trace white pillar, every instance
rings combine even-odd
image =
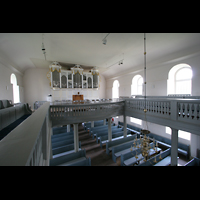
[[[91,127],[94,127],[94,121],[91,121]]]
[[[70,132],[70,124],[68,124],[67,127],[67,132]]]
[[[178,162],[177,164],[178,150],[178,130],[173,128],[170,129],[172,129],[171,142],[171,166],[177,166]]]
[[[111,123],[111,119],[113,118],[108,118],[108,140],[111,141],[112,139],[112,134]]]
[[[73,124],[74,130],[74,148],[75,152],[78,152],[79,150],[79,142],[78,129],[78,124]]]
[[[102,125],[106,125],[106,119],[104,119],[104,124]]]
[[[124,127],[124,137],[127,137],[127,124],[126,117],[127,116],[123,115]]]

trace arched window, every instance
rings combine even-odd
[[[170,94],[192,94],[192,67],[186,64],[177,64],[179,65],[175,65],[169,72],[168,76],[168,80],[167,93]],[[190,140],[191,133],[179,130],[178,135],[178,137],[188,140]],[[171,129],[168,127],[166,127],[166,133],[171,134]]]
[[[19,86],[17,84],[17,79],[15,75],[15,74],[12,73],[10,79],[10,81],[13,86],[13,103],[19,103],[20,101],[19,90]]]
[[[112,98],[119,98],[119,82],[120,81],[116,80],[113,82],[112,94]]]
[[[175,75],[175,93],[178,94],[191,94],[191,85],[192,75],[192,71],[190,67],[184,67],[178,70],[177,71]]]
[[[192,94],[192,69],[189,65],[185,64],[180,64],[175,66],[169,71],[168,78],[168,82],[167,93],[170,94]]]
[[[132,80],[131,91],[131,95],[142,95],[143,87],[143,79],[141,75],[135,75]]]

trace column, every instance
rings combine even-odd
[[[171,166],[177,166],[178,162],[177,164],[178,149],[178,130],[173,128],[171,128],[172,132],[171,139]]]
[[[67,132],[70,132],[70,124],[68,124],[67,127]]]
[[[75,152],[78,152],[79,150],[79,142],[78,129],[78,124],[73,124],[74,132],[74,148]]]
[[[91,127],[94,127],[94,121],[91,121]]]
[[[126,117],[127,116],[123,115],[124,127],[123,126],[124,130],[124,137],[127,137],[127,124]]]
[[[109,119],[108,117],[108,141],[112,141],[112,135],[111,122],[111,118],[112,120],[111,116]]]
[[[103,125],[106,125],[106,119],[104,119],[104,121]]]

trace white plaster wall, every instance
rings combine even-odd
[[[50,94],[50,90],[49,81],[46,76],[47,72],[48,74],[48,69],[32,68],[34,69],[27,69],[24,74],[23,78],[24,86],[24,90],[25,102],[29,103],[33,109],[34,105],[33,107],[35,101],[46,101],[47,99],[47,95]]]

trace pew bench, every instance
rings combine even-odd
[[[195,157],[194,158],[185,164],[184,166],[200,166],[200,159]]]
[[[73,134],[67,135],[66,134],[59,137],[54,138],[56,137],[52,138],[51,139],[52,144],[56,142],[62,141],[65,140],[69,140],[74,138],[74,135]]]
[[[94,140],[94,136],[95,138],[97,133],[100,135],[103,134],[104,136],[107,132],[108,134],[108,127],[103,128],[98,130],[95,130],[91,131],[91,133]],[[111,126],[111,130],[114,131],[114,130],[118,130],[119,129],[115,126]]]
[[[123,137],[122,139],[114,140],[115,141],[110,141],[106,142],[106,152],[109,156],[110,151],[112,151],[112,147],[115,147],[120,145],[134,140],[137,136],[136,135],[132,135],[128,137]]]
[[[147,161],[140,164],[137,166],[152,166],[156,163],[154,163],[155,158],[158,163],[160,160],[160,154],[159,154],[155,156],[147,160]],[[171,152],[171,148],[168,148],[168,149],[162,152],[161,154],[162,160],[161,158],[161,162],[165,157],[170,156]]]
[[[66,136],[74,135],[73,134],[73,132],[64,132],[66,133],[61,133],[56,135],[52,135],[51,138],[51,139],[60,138]]]
[[[54,142],[52,142],[52,149],[53,149],[63,146],[68,145],[74,143],[74,138],[70,138],[70,139],[63,140],[59,141],[61,140]]]
[[[169,166],[171,163],[171,156],[168,156],[166,157],[157,163],[152,166]]]
[[[97,144],[100,139],[100,137],[107,138],[103,136],[108,136],[108,130],[105,130],[105,131],[97,133],[96,134],[96,143],[97,141]],[[118,128],[113,130],[112,131],[112,135],[114,135],[118,133],[121,133],[123,130],[119,128],[118,130]]]
[[[130,152],[131,152],[131,147],[132,146],[133,146],[133,145],[133,141],[129,141],[131,142],[128,142],[118,146],[112,147],[112,158],[114,162],[116,162],[116,158],[121,156],[122,154],[126,154]],[[133,147],[132,148],[133,149],[135,148]]]
[[[123,132],[118,132],[120,133],[116,133],[112,135],[112,141],[124,138],[123,134],[125,133]],[[103,147],[103,145],[107,143],[108,141],[109,143],[108,139],[108,135],[106,136],[101,136],[100,139],[100,145],[102,149]],[[131,134],[127,134],[127,137],[133,136]]]
[[[69,154],[73,152],[74,152],[74,143],[70,144],[67,145],[63,146],[62,146],[52,149],[52,152],[53,158],[56,157],[63,155]],[[81,141],[79,141],[79,150],[81,150]]]
[[[2,139],[14,129],[28,117],[32,114],[32,112],[29,108],[29,106],[28,104],[24,104],[20,103],[20,104],[15,105],[17,106],[8,107],[0,109],[0,140]]]
[[[88,164],[89,166],[89,163],[88,163],[84,161],[89,160],[86,157],[86,153],[85,149],[83,150],[81,150],[77,152],[71,153],[67,155],[59,156],[61,157],[54,158],[50,160],[50,166],[78,166],[76,165],[80,166]],[[91,161],[90,161],[90,165],[91,165]]]
[[[67,127],[53,127],[52,129],[53,135],[58,135],[64,133],[68,132],[67,131]],[[70,127],[70,132],[73,132],[73,128]]]
[[[134,164],[138,162],[143,159],[145,158],[141,155],[143,154],[139,154],[137,155],[138,157],[136,160],[135,156],[126,160],[125,160],[123,164],[126,166],[129,166]]]
[[[139,161],[143,159],[144,158],[139,159],[139,157],[136,162],[135,156],[137,151],[137,155],[141,154],[141,148],[137,149],[139,148],[136,148],[132,147],[133,151],[130,151],[130,148],[129,151],[129,152],[121,154],[120,157],[121,155],[121,166],[125,165],[126,166],[132,165]],[[150,143],[151,148],[149,154],[149,156],[151,156],[155,154],[156,152],[153,148],[153,143]],[[157,147],[157,151],[158,153],[162,150],[161,149]]]
[[[99,120],[101,121],[94,121],[94,127],[97,127],[105,125],[104,124],[104,120]],[[84,129],[87,130],[91,128],[94,128],[92,127],[91,126],[91,122],[87,122],[89,123],[84,123]],[[106,122],[106,126],[108,124],[107,120]]]
[[[93,134],[96,134],[96,132],[100,132],[103,131],[108,130],[108,125],[102,125],[104,126],[94,127],[90,129],[88,129],[89,131],[89,135],[92,135],[93,135],[93,140],[94,139],[94,135]],[[112,129],[115,128],[113,129],[118,128],[116,126],[112,125],[111,125],[111,129]]]
[[[157,135],[153,133],[149,133],[148,137],[152,139],[150,140],[154,140],[151,138],[153,138],[158,141],[158,143],[162,146],[167,147],[165,148],[170,148],[171,146],[171,139],[163,137],[159,135]],[[185,156],[187,160],[189,158],[190,152],[189,145],[183,144],[179,142],[178,143],[178,153],[179,153]]]

